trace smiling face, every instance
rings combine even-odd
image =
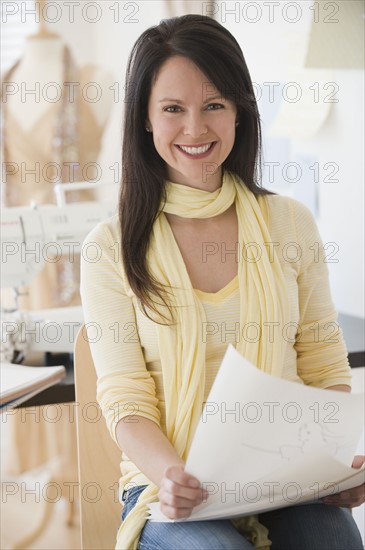
[[[174,56],[166,61],[159,70],[149,98],[147,126],[151,127],[155,149],[167,164],[169,181],[210,191],[217,189],[222,183],[222,164],[231,151],[235,140],[235,126],[237,110],[233,102],[222,97],[216,88],[192,61],[182,56]]]

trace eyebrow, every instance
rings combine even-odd
[[[184,104],[184,102],[178,99],[170,98],[164,98],[158,101],[160,103],[166,101],[173,102],[179,104]],[[221,96],[223,95],[217,95],[213,97],[211,97],[205,101],[204,100],[204,104],[208,103],[214,100],[219,99],[223,100],[225,99]]]

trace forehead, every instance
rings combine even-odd
[[[215,86],[193,61],[183,56],[175,56],[168,59],[160,68],[157,74],[151,90],[151,99],[162,99],[161,94],[167,95],[172,98],[178,97],[177,93],[185,94],[201,92],[202,97],[209,97],[209,95],[219,93]]]

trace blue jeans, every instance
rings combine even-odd
[[[272,542],[270,550],[363,550],[362,540],[355,522],[349,510],[328,505],[318,503],[284,508],[259,515],[259,521],[269,529],[269,537]],[[229,520],[210,520],[203,521],[176,523],[161,523],[147,521],[141,533],[138,548],[144,550],[254,550],[253,545],[242,535],[236,529]],[[122,516],[122,521],[135,505],[140,494],[146,486],[142,485],[134,487],[127,492],[123,492],[124,505]]]

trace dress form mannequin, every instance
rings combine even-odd
[[[4,126],[4,158],[7,167],[3,189],[3,205],[8,206],[29,206],[32,201],[41,204],[55,203],[54,188],[55,183],[79,181],[98,181],[100,174],[97,163],[103,133],[113,102],[113,96],[109,89],[113,80],[111,74],[94,65],[88,65],[81,68],[76,67],[69,50],[59,35],[47,32],[42,17],[39,32],[27,38],[24,56],[3,77],[5,95],[2,105]],[[29,310],[80,305],[79,286],[79,257],[75,256],[73,264],[63,258],[56,264],[49,262],[29,287],[23,288],[17,304],[20,309]],[[68,202],[97,199],[94,191],[71,191],[67,197]],[[15,305],[13,296],[8,292],[2,292],[3,307],[13,309]]]
[[[11,80],[20,90],[22,84],[26,83],[27,90],[35,90],[35,83],[39,83],[40,92],[40,101],[36,101],[36,95],[30,93],[26,95],[26,101],[19,101],[19,94],[9,95],[7,99],[8,108],[18,123],[25,131],[29,131],[37,122],[49,107],[53,105],[51,101],[55,93],[55,89],[49,90],[49,99],[42,97],[42,91],[46,93],[48,83],[56,83],[59,87],[63,87],[63,57],[65,44],[59,35],[49,33],[44,35],[38,34],[27,37],[24,55],[19,64],[13,72]],[[111,94],[103,93],[98,101],[89,105],[99,125],[104,128],[111,108]],[[92,66],[90,82],[96,82],[101,88],[105,92],[112,83],[111,75],[98,67]],[[72,87],[65,92],[71,96]]]
[[[27,37],[24,55],[17,67],[17,71],[12,74],[12,82],[32,84],[40,82],[41,87],[51,82],[63,85],[63,52],[65,44],[59,35],[48,30],[42,13],[47,0],[39,0],[36,5],[40,22],[37,32]],[[19,103],[19,99],[10,99],[8,103],[19,123],[25,130],[29,130],[41,116],[47,106],[46,101],[34,102],[34,95],[25,102]],[[100,126],[104,127],[111,109],[111,101],[104,93],[98,102],[90,105]],[[113,83],[112,75],[93,65],[94,82],[99,83],[104,91]]]
[[[96,179],[97,171],[92,165],[97,163],[102,137],[113,102],[113,95],[108,89],[113,83],[112,75],[93,65],[77,68],[69,50],[60,36],[48,31],[41,16],[39,32],[27,38],[23,57],[4,75],[3,82],[12,86],[17,93],[8,93],[2,102],[3,118],[3,160],[17,168],[8,170],[3,187],[3,206],[28,206],[32,200],[41,205],[55,203],[53,187],[55,183]],[[10,436],[11,440],[7,457],[7,472],[17,475],[44,464],[51,464],[52,481],[56,481],[70,504],[69,522],[72,522],[73,505],[69,492],[70,483],[78,482],[77,465],[75,422],[70,419],[70,407],[64,404],[58,404],[61,413],[57,422],[46,421],[47,415],[41,406],[36,422],[30,414],[24,422],[22,409],[18,409],[8,420],[11,425]],[[76,257],[73,265],[63,259],[56,264],[50,262],[28,286],[19,290],[27,294],[19,297],[18,308],[28,310],[79,305],[79,263]],[[97,102],[86,101],[80,92],[89,83],[97,83],[103,93]],[[26,548],[43,529],[49,516],[50,505],[46,505],[42,522],[29,539],[18,542],[13,548]],[[69,193],[67,201],[97,200],[94,192],[89,191]],[[16,305],[10,292],[2,291],[2,307],[12,309]],[[55,98],[55,89],[62,90],[62,98],[52,103],[48,98]],[[41,15],[44,1],[35,3]],[[36,95],[29,93],[24,97],[24,90],[36,90]],[[70,168],[70,163],[79,162],[79,167]],[[39,173],[30,173],[39,164]],[[79,85],[65,86],[65,81]],[[57,87],[49,87],[49,83],[56,83]],[[85,165],[88,171],[83,174]]]

